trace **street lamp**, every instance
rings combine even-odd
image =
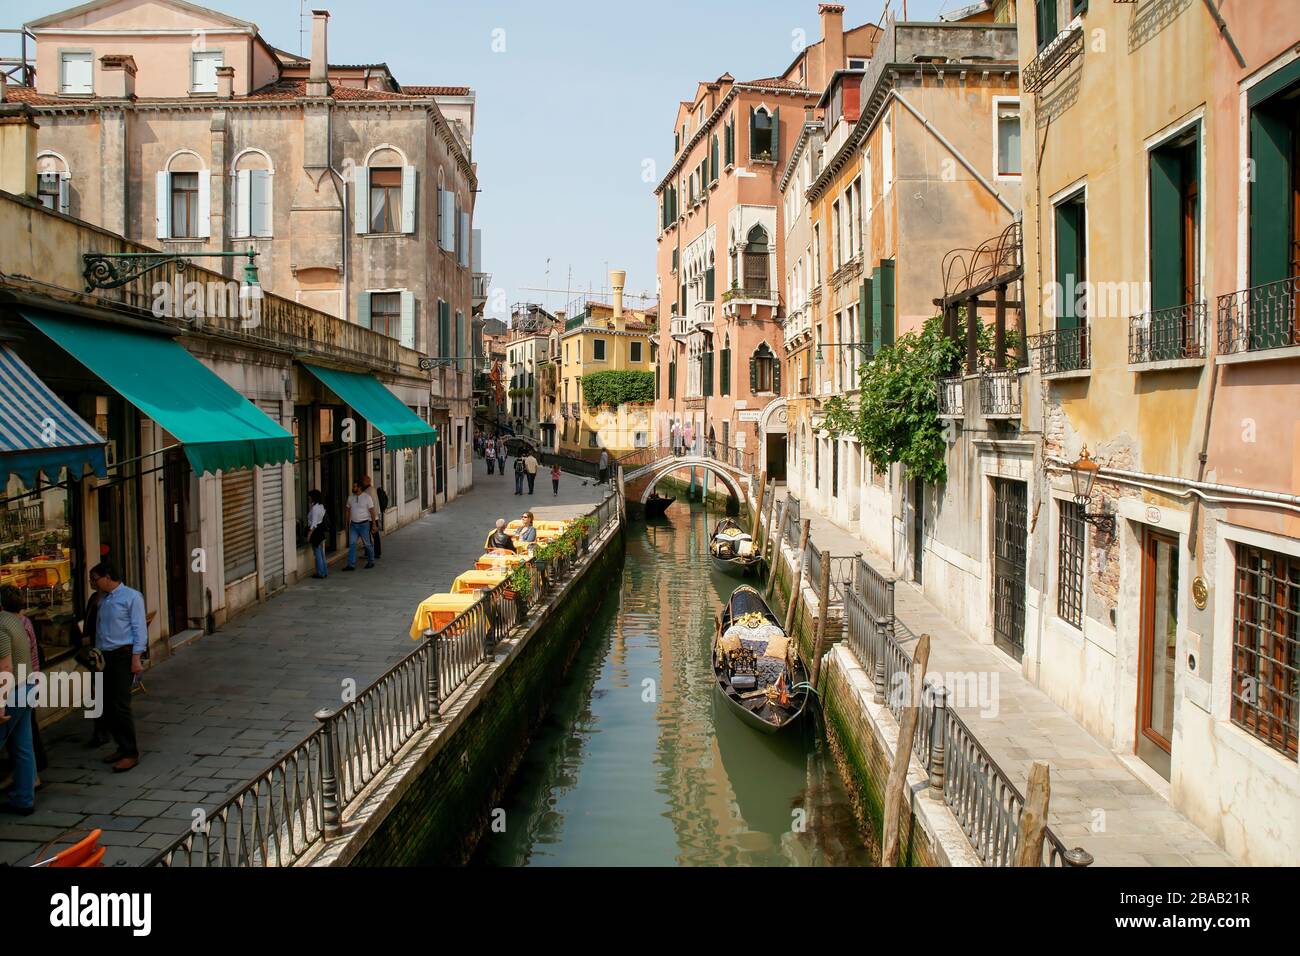
[[[873,345],[866,343],[826,343],[817,345],[815,356],[815,362],[819,367],[824,366],[825,360],[822,352],[823,348],[848,348],[862,353],[864,357],[864,361],[871,358],[873,354]]]
[[[1079,458],[1069,466],[1074,495],[1074,501],[1081,511],[1083,520],[1107,534],[1114,533],[1115,516],[1103,512],[1089,513],[1088,509],[1091,503],[1092,489],[1101,466],[1089,452],[1086,445],[1082,449]]]
[[[258,253],[253,249],[237,252],[197,252],[175,253],[156,252],[136,253],[83,253],[83,277],[87,282],[86,291],[117,288],[155,270],[174,263],[180,273],[188,268],[190,259],[247,257],[240,294],[241,300],[260,299],[262,294],[254,261]]]

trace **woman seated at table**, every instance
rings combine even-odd
[[[529,550],[536,546],[537,536],[537,530],[534,525],[534,516],[532,512],[528,511],[523,514],[521,519],[523,524],[515,534],[516,541],[527,545]]]

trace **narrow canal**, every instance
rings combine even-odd
[[[867,865],[867,855],[856,828],[850,803],[815,721],[776,737],[763,736],[741,724],[713,694],[710,649],[715,616],[739,581],[713,570],[706,551],[707,527],[718,515],[679,503],[670,508],[668,520],[631,524],[622,579],[614,581],[559,697],[525,757],[503,803],[504,827],[484,831],[474,862],[483,865]]]

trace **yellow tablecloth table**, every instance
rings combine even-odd
[[[549,532],[562,533],[568,526],[569,520],[534,520],[534,527],[540,532]],[[524,525],[521,519],[515,519],[507,524],[507,531],[513,532],[519,530]]]
[[[453,582],[451,589],[452,594],[461,594],[478,591],[488,590],[505,580],[508,572],[503,569],[492,569],[486,570],[472,569],[462,573]]]
[[[475,603],[481,597],[481,592],[476,591],[462,594],[436,593],[423,600],[416,610],[409,634],[413,640],[420,640],[426,627],[436,631],[447,625],[458,615]]]
[[[531,560],[531,554],[500,554],[484,553],[476,562],[476,570],[508,569],[527,562]]]

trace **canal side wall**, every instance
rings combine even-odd
[[[899,727],[888,707],[874,701],[874,685],[847,645],[839,641],[843,629],[837,608],[832,608],[827,622],[825,647],[818,689],[830,747],[854,805],[855,814],[875,862],[880,860],[886,782],[897,746]],[[914,758],[909,765],[907,791],[899,813],[900,846],[898,864],[908,866],[979,866],[979,861],[957,820],[938,793],[929,787],[928,774]],[[809,583],[809,570],[805,568],[800,606],[794,629],[803,660],[812,662],[818,609],[817,576]],[[796,571],[796,549],[781,543],[771,606],[781,616],[787,611]]]
[[[620,573],[625,551],[625,527],[622,523],[549,606],[499,648],[497,654],[456,697],[444,704],[443,720],[412,740],[389,773],[379,777],[359,799],[343,836],[331,842],[309,865],[346,866],[462,865],[469,860],[482,833],[494,824],[509,826],[523,821],[509,821],[493,814],[538,725],[550,707],[600,605]]]

